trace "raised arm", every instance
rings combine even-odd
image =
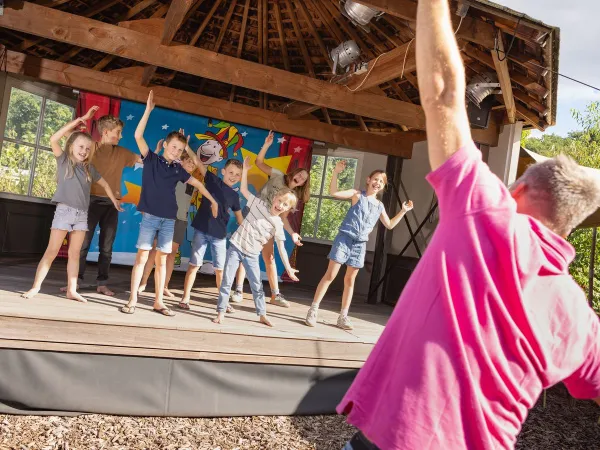
[[[346,165],[346,160],[339,160],[333,170],[332,177],[330,184],[330,190],[329,188],[330,195],[337,199],[347,200],[352,198],[359,193],[356,189],[352,189],[341,191],[338,190],[338,177],[341,172],[345,169]]]
[[[203,183],[202,183],[192,176],[191,175],[187,182],[187,183],[195,187],[201,193],[203,197],[211,202],[211,208],[213,216],[216,218],[218,214],[218,204],[206,188]]]
[[[141,154],[144,159],[149,151],[149,147],[143,136],[146,127],[151,113],[155,106],[153,98],[153,91],[151,90],[148,97],[145,111],[136,128],[134,135],[137,144]]]
[[[299,271],[292,268],[289,262],[288,256],[285,247],[284,242],[286,241],[281,241],[276,239],[277,248],[282,261],[289,276],[293,281],[300,281],[295,274]]]
[[[249,157],[244,158],[242,174],[240,185],[240,193],[248,200],[251,193],[248,188],[248,172],[252,166],[251,166],[250,162]]]
[[[264,162],[264,159],[267,151],[273,143],[274,135],[270,130],[261,149],[257,156],[256,160],[256,164],[258,168],[269,176],[271,176],[272,168]]]
[[[92,106],[85,115],[74,120],[68,123],[57,131],[50,137],[50,141],[53,154],[57,158],[62,155],[63,151],[60,145],[60,141],[64,136],[69,135],[79,126],[85,126],[87,120],[91,119],[99,108],[98,106]]]
[[[202,176],[205,177],[207,172],[207,170],[206,166],[205,166],[197,155],[189,145],[189,141],[190,137],[188,134],[187,138],[187,141],[185,149],[186,152],[195,165],[199,170]]]
[[[406,213],[407,212],[413,209],[413,203],[409,200],[408,202],[404,202],[401,210],[397,215],[390,219],[386,211],[384,209],[379,217],[381,221],[387,229],[391,230],[398,225]]]
[[[434,171],[457,151],[471,140],[470,128],[465,105],[465,71],[452,27],[448,0],[429,0],[418,2],[417,13],[416,51],[417,71],[421,102],[426,118],[427,136],[430,165]]]

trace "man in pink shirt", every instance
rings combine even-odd
[[[429,157],[433,171],[427,176],[439,199],[440,219],[434,237],[405,288],[383,334],[337,410],[348,415],[348,421],[361,430],[344,448],[349,450],[512,449],[526,417],[543,390],[563,380],[573,397],[600,400],[600,320],[587,304],[584,294],[567,272],[575,255],[573,247],[563,238],[600,205],[600,184],[566,156],[531,166],[509,191],[481,160],[481,154],[473,144],[465,106],[465,73],[451,24],[448,0],[422,0],[418,1],[416,52],[421,101],[426,115]]]

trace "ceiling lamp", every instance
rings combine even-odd
[[[377,18],[384,14],[384,12],[359,3],[353,0],[340,0],[340,9],[343,15],[347,17],[351,22],[369,32],[370,32],[368,25],[373,18]]]
[[[338,66],[346,68],[360,57],[360,49],[354,40],[350,40],[344,42],[335,48],[330,52],[330,56],[333,63],[333,73],[336,74]]]
[[[485,98],[493,94],[499,93],[500,84],[496,74],[491,72],[487,72],[482,74],[478,74],[473,77],[466,88],[466,95],[468,100],[476,106],[479,107]]]

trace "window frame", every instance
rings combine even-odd
[[[313,149],[312,156],[325,156],[324,168],[321,180],[321,192],[318,194],[311,194],[311,199],[318,198],[319,200],[317,207],[314,230],[315,236],[320,221],[321,207],[321,200],[328,199],[343,202],[351,200],[341,200],[329,195],[329,187],[324,185],[326,178],[328,158],[345,158],[357,160],[356,171],[353,188],[360,189],[363,160],[364,153],[348,149],[339,149],[323,148],[321,149]],[[331,244],[333,240],[320,239],[316,237],[306,237],[302,236],[302,241],[321,244]]]
[[[52,203],[50,198],[37,197],[31,194],[33,189],[38,155],[40,151],[47,151],[52,152],[52,149],[41,144],[41,140],[43,132],[43,124],[46,108],[47,101],[50,100],[73,108],[73,114],[72,119],[76,118],[77,106],[77,99],[65,96],[51,90],[51,87],[45,88],[36,83],[11,77],[7,77],[5,83],[3,94],[1,98],[0,121],[0,157],[1,155],[4,142],[10,142],[18,145],[22,145],[33,149],[33,153],[30,170],[27,194],[20,194],[8,192],[0,192],[0,197],[4,198],[31,201],[38,203]],[[37,127],[35,142],[32,143],[6,137],[5,132],[12,89],[14,88],[42,97],[42,102]]]

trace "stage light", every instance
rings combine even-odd
[[[502,93],[499,89],[500,85],[496,74],[491,72],[488,72],[476,75],[471,79],[466,88],[466,96],[468,100],[479,108],[484,99],[493,94]]]
[[[360,56],[360,49],[354,40],[350,40],[344,42],[335,48],[330,52],[330,56],[333,62],[333,73],[336,74],[338,66],[345,68],[357,60]]]
[[[376,18],[384,14],[383,12],[356,2],[353,0],[340,0],[340,9],[343,15],[356,25],[364,29],[365,31],[370,32],[368,25],[373,18]]]

